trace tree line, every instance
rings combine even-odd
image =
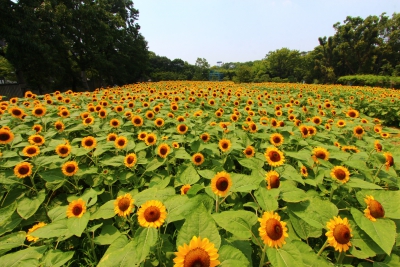
[[[304,52],[283,48],[268,52],[263,59],[246,62],[227,62],[219,66],[212,66],[203,58],[198,58],[194,65],[180,59],[170,59],[148,50],[147,42],[140,32],[140,27],[137,22],[139,13],[131,0],[21,0],[17,1],[1,0],[0,5],[0,77],[18,81],[21,85],[40,92],[66,88],[74,90],[126,84],[139,81],[182,80],[207,80],[216,78],[237,82],[284,82],[335,83],[342,76],[365,74],[391,76],[400,76],[400,14],[395,13],[390,17],[384,13],[379,16],[370,16],[364,18],[348,16],[343,22],[334,24],[335,34],[329,37],[320,37],[316,47],[311,51]],[[209,74],[218,72],[218,76]]]

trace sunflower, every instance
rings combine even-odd
[[[30,176],[32,173],[33,166],[28,162],[22,162],[18,164],[14,167],[14,173],[17,177],[22,179],[23,178]]]
[[[302,176],[306,178],[307,176],[308,178],[308,172],[306,167],[305,166],[301,166],[300,171]]]
[[[364,211],[365,216],[370,220],[375,222],[376,220],[376,218],[383,218],[385,215],[385,211],[383,207],[380,202],[376,201],[373,196],[368,196],[368,194],[364,200],[367,205],[367,207]]]
[[[175,149],[178,149],[180,147],[179,143],[175,142],[173,142],[172,145]]]
[[[342,146],[342,151],[349,152],[358,153],[361,151],[355,146]]]
[[[10,130],[6,129],[4,127],[0,129],[0,144],[6,144],[12,142],[14,138],[14,135]]]
[[[84,201],[80,198],[80,199],[72,201],[68,206],[67,211],[66,213],[68,218],[74,217],[79,218],[81,218],[86,211],[86,205]]]
[[[152,227],[157,228],[161,226],[164,222],[166,218],[167,214],[165,206],[159,201],[155,200],[150,200],[145,203],[141,206],[137,212],[138,220],[139,224],[143,227]]]
[[[107,136],[107,141],[109,141],[113,142],[117,139],[118,135],[114,133],[109,133]]]
[[[264,155],[265,155],[266,160],[270,166],[275,167],[281,166],[285,162],[285,158],[283,154],[280,150],[275,147],[268,147]]]
[[[204,155],[201,153],[196,153],[192,156],[192,160],[193,164],[197,165],[198,166],[204,163]]]
[[[39,146],[44,144],[45,142],[45,138],[43,136],[37,134],[30,136],[28,139],[29,143],[33,145],[37,145]]]
[[[243,149],[243,152],[246,157],[246,158],[250,158],[254,156],[255,154],[255,149],[254,147],[249,145],[249,146],[246,147],[244,151]]]
[[[275,133],[271,135],[270,139],[270,143],[275,146],[278,147],[282,145],[284,141],[284,137],[279,133]]]
[[[60,116],[64,118],[66,118],[70,116],[70,113],[68,109],[65,108],[63,109],[58,113],[59,115]]]
[[[95,138],[91,136],[86,136],[88,137],[84,137],[81,142],[81,146],[85,148],[86,149],[92,149],[96,147],[97,143],[96,139]]]
[[[134,208],[134,200],[130,194],[128,193],[125,194],[125,195],[117,197],[117,198],[114,203],[114,213],[121,217],[125,217],[129,215],[132,211]]]
[[[36,133],[40,133],[42,131],[43,127],[41,125],[37,124],[35,124],[32,128],[32,130],[36,131]]]
[[[162,127],[164,124],[165,123],[163,119],[161,118],[157,118],[154,122],[154,124],[158,127]]]
[[[321,147],[317,147],[313,149],[312,153],[313,153],[312,157],[315,162],[318,163],[319,163],[318,159],[321,159],[327,161],[329,158],[329,153],[325,148]]]
[[[322,119],[318,116],[316,116],[311,119],[314,124],[319,125],[322,123]]]
[[[394,160],[392,154],[389,152],[385,152],[384,155],[386,160],[385,164],[386,168],[386,170],[389,170],[390,167],[394,165]]]
[[[345,183],[349,181],[350,175],[350,174],[347,168],[342,166],[335,166],[331,171],[331,173],[330,174],[333,179],[335,179],[344,184]]]
[[[39,106],[35,107],[32,111],[32,115],[34,115],[36,117],[41,117],[45,115],[46,113],[46,108],[42,106]]]
[[[67,157],[71,151],[71,146],[68,144],[61,144],[57,146],[55,150],[57,154],[61,157]]]
[[[264,212],[262,218],[257,219],[260,223],[259,234],[265,244],[271,247],[279,248],[286,244],[285,239],[288,235],[287,231],[286,222],[283,222],[278,214],[272,211]]]
[[[186,184],[182,186],[180,190],[181,191],[181,195],[185,195],[187,192],[191,187],[191,186],[190,184]]]
[[[39,238],[31,235],[32,233],[33,232],[38,229],[46,225],[46,223],[42,222],[40,222],[38,223],[29,229],[26,235],[26,239],[31,242],[35,242],[40,239]]]
[[[381,152],[383,148],[379,141],[380,140],[375,140],[374,145],[374,147],[377,152]]]
[[[312,136],[317,134],[317,129],[313,126],[309,126],[307,127],[308,133],[309,134],[307,135]]]
[[[68,161],[63,164],[61,169],[62,169],[63,174],[67,176],[73,176],[79,169],[78,165],[76,161]]]
[[[226,152],[230,150],[231,146],[231,141],[227,139],[221,139],[219,142],[219,147],[222,152]]]
[[[101,108],[98,112],[98,116],[103,119],[107,117],[107,111],[106,110],[102,108],[102,110]]]
[[[11,117],[22,119],[24,115],[24,111],[21,108],[17,107],[11,107],[8,112],[13,116]]]
[[[342,219],[340,216],[335,217],[328,222],[326,226],[328,229],[328,231],[325,235],[327,236],[327,240],[330,246],[334,247],[334,249],[340,252],[344,252],[348,250],[351,245],[351,244],[350,240],[353,235],[351,234],[352,230],[349,223],[347,218]]]
[[[157,151],[158,155],[162,158],[166,158],[170,152],[170,146],[168,144],[164,143],[163,143],[158,146]]]
[[[138,139],[142,141],[144,141],[147,135],[147,133],[145,132],[140,132],[138,135]]]
[[[353,130],[353,134],[358,138],[361,139],[363,135],[365,132],[362,126],[358,125],[359,126],[355,126]]]
[[[207,238],[202,239],[199,237],[193,236],[188,246],[186,243],[182,246],[178,246],[178,252],[175,252],[176,257],[173,260],[175,264],[174,267],[204,266],[210,267],[214,267],[220,264],[218,251],[214,244],[210,242]]]
[[[374,132],[379,133],[381,133],[382,130],[382,126],[380,125],[375,125],[374,128]]]
[[[137,161],[137,157],[135,153],[131,153],[127,155],[126,155],[124,159],[124,163],[126,167],[130,168],[134,166],[135,165]]]
[[[116,138],[114,142],[116,148],[121,149],[125,148],[127,145],[128,141],[126,137],[124,136],[120,136]]]
[[[94,118],[91,116],[86,117],[88,118],[83,119],[83,123],[85,126],[92,125],[94,122]]]
[[[56,121],[54,124],[54,126],[58,132],[62,132],[65,128],[65,127],[64,123],[60,121]]]
[[[390,134],[388,133],[381,132],[380,135],[381,137],[386,139],[390,137]]]
[[[146,145],[148,146],[156,144],[157,138],[155,134],[151,133],[149,134],[147,134],[145,140]]]
[[[188,130],[188,126],[187,126],[184,124],[180,124],[177,126],[177,130],[179,134],[185,134]]]
[[[121,124],[121,122],[117,119],[113,118],[115,119],[111,119],[109,125],[110,123],[110,126],[114,128],[118,128]]]
[[[305,138],[309,136],[309,134],[308,127],[304,125],[300,125],[299,128],[300,131],[303,138]]]
[[[346,122],[343,120],[338,120],[336,124],[339,128],[344,128],[342,127],[346,126]]]
[[[359,112],[357,110],[351,109],[347,111],[346,116],[353,118],[357,118],[359,116]]]
[[[217,195],[222,197],[227,195],[227,194],[229,190],[232,185],[232,181],[229,174],[224,171],[223,172],[219,172],[212,178],[211,183],[211,188],[213,192]]]
[[[144,121],[142,117],[138,115],[137,115],[133,116],[133,117],[131,121],[133,125],[137,127],[142,126]]]
[[[40,148],[38,146],[34,145],[29,145],[25,147],[22,152],[24,155],[24,156],[28,157],[32,157],[37,156],[40,152]]]
[[[208,142],[210,139],[210,135],[208,133],[204,133],[200,135],[200,139],[204,141],[204,142]]]
[[[269,190],[273,188],[279,188],[280,184],[279,173],[275,171],[268,171],[270,172],[266,173],[266,177],[265,179],[267,183],[267,189]]]

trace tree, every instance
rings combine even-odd
[[[296,81],[302,80],[302,74],[300,70],[301,66],[301,55],[300,51],[296,50],[291,50],[287,48],[281,48],[283,49],[278,49],[274,51],[270,51],[266,56],[265,59],[267,66],[267,70],[268,74],[272,77],[278,77],[282,79],[289,78],[293,79]]]
[[[210,67],[210,66],[206,59],[204,58],[197,58],[195,65],[196,69],[194,75],[193,80],[208,80],[208,75]]]

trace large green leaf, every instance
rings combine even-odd
[[[322,234],[322,230],[321,228],[317,228],[312,226],[294,214],[293,212],[289,211],[290,222],[291,222],[294,229],[299,237],[305,240],[311,237],[312,237],[316,238],[321,236]]]
[[[80,237],[82,233],[85,229],[89,221],[90,215],[90,213],[89,212],[85,212],[82,217],[78,218],[76,217],[72,217],[67,219],[67,226],[69,231],[73,234],[79,237]]]
[[[249,261],[243,253],[238,249],[232,246],[228,245],[222,245],[218,251],[220,264],[219,266],[224,267],[222,266],[228,267],[235,266],[239,266],[243,267],[250,266],[250,262]]]
[[[381,189],[383,188],[377,185],[363,180],[358,178],[352,177],[350,177],[350,180],[344,185],[347,186],[348,186],[352,188],[370,189]]]
[[[159,189],[154,187],[149,189],[144,190],[136,195],[132,194],[130,195],[134,195],[135,204],[136,206],[140,206],[146,202],[146,201],[153,200],[158,200],[162,202],[166,200],[169,196],[175,195],[175,189],[171,187],[167,187],[163,189]]]
[[[304,183],[303,179],[300,174],[299,170],[296,170],[293,166],[288,164],[284,164],[284,165],[276,169],[276,171],[278,171],[280,173],[281,177],[287,180],[291,180],[295,181],[304,185]]]
[[[37,196],[31,199],[27,197],[25,197],[18,201],[17,211],[20,216],[25,219],[27,219],[34,215],[44,200],[46,195],[45,190],[43,190],[39,192]]]
[[[253,157],[254,158],[239,158],[238,160],[239,164],[243,166],[244,167],[254,170],[258,170],[262,168],[265,162],[257,158]]]
[[[49,217],[53,222],[59,220],[63,219],[67,217],[66,213],[68,206],[56,206],[56,207],[48,211],[48,215]]]
[[[286,267],[299,266],[299,263],[303,262],[302,261],[302,259],[301,254],[295,245],[291,243],[288,243],[277,249],[275,248],[268,248],[266,252],[267,254],[268,259],[274,267]]]
[[[213,219],[216,221],[219,226],[230,232],[236,236],[240,238],[250,238],[252,235],[251,227],[257,223],[257,216],[253,213],[248,211],[242,210],[236,211],[225,211],[220,213],[216,213],[212,215]]]
[[[13,203],[1,209],[0,210],[0,226],[8,220],[13,214],[17,207],[17,201],[14,201]]]
[[[39,264],[39,260],[47,249],[47,246],[41,246],[39,247],[31,247],[9,254],[0,257],[0,262],[2,266],[13,267],[25,267],[38,266]]]
[[[183,244],[189,244],[193,236],[204,238],[208,238],[218,249],[221,243],[221,238],[219,234],[218,230],[213,219],[206,209],[202,203],[196,209],[192,210],[191,214],[187,217],[178,234],[177,240],[176,242],[177,246],[183,246]]]
[[[400,219],[400,211],[399,207],[400,199],[400,191],[375,190],[364,190],[357,192],[356,196],[359,202],[364,206],[366,206],[366,204],[364,200],[368,194],[374,197],[374,199],[380,203],[384,209],[386,218],[396,219]]]
[[[394,244],[395,243],[396,229],[395,223],[389,219],[378,219],[374,222],[370,221],[364,214],[355,208],[351,208],[351,213],[355,221],[360,228],[368,234],[371,238],[386,254],[390,255]]]
[[[20,224],[23,219],[21,218],[17,212],[14,212],[11,216],[11,217],[6,218],[0,225],[0,236],[3,235],[3,234],[11,231]]]
[[[155,170],[159,168],[161,166],[166,162],[166,159],[161,158],[157,157],[158,158],[154,158],[151,162],[149,162],[146,167],[146,172],[150,172]]]
[[[115,240],[111,244],[108,248],[99,262],[98,266],[115,266],[118,262],[118,258],[120,263],[121,259],[122,261],[122,256],[120,259],[121,253],[125,247],[128,243],[128,239],[125,235],[121,235]]]
[[[99,162],[102,164],[102,165],[118,167],[124,165],[124,161],[125,157],[121,155],[117,156],[116,156],[106,159],[105,159]]]
[[[44,267],[58,267],[62,266],[70,260],[71,260],[75,252],[73,251],[69,251],[65,252],[55,249],[57,250],[50,250],[45,256],[42,263]]]
[[[291,243],[297,248],[300,253],[302,258],[303,264],[302,266],[309,267],[328,267],[332,266],[332,264],[322,257],[317,255],[313,250],[311,250],[313,249],[303,242],[296,240],[291,241]]]
[[[134,263],[139,263],[145,260],[150,251],[150,248],[156,244],[158,237],[158,230],[155,228],[149,227],[147,228],[139,228],[135,233],[135,235],[133,239],[134,244],[132,254],[130,254],[134,257],[128,257],[120,264],[123,266],[132,266],[129,264]],[[131,262],[129,258],[133,259],[132,260]]]
[[[3,254],[11,249],[16,247],[23,246],[24,242],[26,238],[26,234],[24,231],[21,231],[13,233],[0,237],[0,255]]]
[[[67,224],[67,219],[62,219],[64,220],[58,220],[52,223],[46,225],[34,231],[34,232],[33,236],[41,238],[61,237],[69,234],[69,232]]]
[[[255,191],[254,195],[257,201],[261,207],[264,211],[274,211],[279,208],[278,207],[278,201],[277,201],[279,194],[279,190],[274,189],[270,190],[264,187],[261,187]]]
[[[103,225],[101,229],[101,233],[93,239],[96,244],[103,245],[108,245],[110,244],[121,235],[120,231],[117,228],[112,225]]]
[[[189,184],[191,185],[196,183],[200,178],[200,177],[196,170],[191,163],[190,165],[188,165],[184,171],[177,177],[179,181],[183,184]]]
[[[110,200],[104,204],[94,213],[90,216],[90,220],[101,219],[107,219],[111,218],[115,216],[114,205],[115,200]]]
[[[378,254],[384,254],[384,252],[366,233],[358,227],[356,223],[352,220],[349,220],[350,226],[351,224],[352,234],[351,242],[352,246],[350,248],[349,252],[354,256],[361,259],[364,259],[376,256]]]
[[[258,188],[259,185],[263,179],[256,175],[249,175],[234,173],[230,174],[232,182],[232,185],[230,190],[233,192],[249,192]]]

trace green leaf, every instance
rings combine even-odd
[[[336,206],[332,203],[326,200],[321,200],[318,198],[310,198],[309,200],[298,203],[288,203],[288,209],[292,212],[297,216],[312,226],[316,228],[325,228],[327,222],[331,219],[338,214],[338,210]]]
[[[213,171],[208,169],[204,169],[206,170],[200,170],[199,169],[198,174],[204,178],[208,179],[212,179],[216,174],[217,173]]]
[[[208,238],[214,244],[216,248],[219,248],[221,243],[221,238],[219,234],[218,230],[213,219],[206,209],[202,203],[194,210],[192,210],[191,214],[187,217],[178,234],[177,240],[176,242],[177,246],[183,246],[183,244],[189,244],[193,236],[204,238]]]
[[[98,265],[99,267],[102,266],[111,266],[116,264],[122,260],[121,253],[125,247],[128,243],[128,238],[124,235],[122,235],[116,239],[108,248],[101,259]]]
[[[166,159],[161,158],[157,157],[155,158],[151,161],[151,162],[147,164],[146,168],[146,172],[150,172],[155,170],[159,168],[161,166],[166,162]]]
[[[43,260],[44,267],[58,267],[62,266],[70,260],[71,260],[74,254],[74,251],[62,252],[64,251],[58,250],[50,250],[46,255],[44,259]]]
[[[317,228],[312,226],[297,216],[292,212],[289,211],[290,222],[291,222],[293,227],[297,234],[300,238],[305,240],[309,238],[309,237],[313,237],[316,238],[321,236],[322,234],[322,230],[321,228]]]
[[[20,216],[25,219],[27,219],[34,215],[44,200],[46,195],[45,190],[43,190],[39,192],[37,196],[32,199],[25,197],[18,201],[17,211]]]
[[[303,262],[302,261],[302,257],[299,251],[296,246],[292,243],[288,243],[279,248],[280,249],[272,248],[268,248],[266,252],[268,257],[268,259],[274,267],[286,267],[299,266],[299,263]]]
[[[302,190],[297,188],[289,192],[284,192],[281,194],[281,198],[285,201],[288,202],[292,202],[294,203],[304,201],[308,199],[310,197]]]
[[[257,201],[263,210],[264,211],[273,211],[277,209],[278,209],[278,201],[277,201],[279,194],[279,190],[274,189],[270,190],[264,187],[261,187],[255,191],[254,195]]]
[[[171,187],[167,187],[163,189],[159,189],[152,187],[154,188],[147,189],[135,195],[133,194],[130,195],[134,195],[135,204],[136,206],[140,206],[146,202],[146,201],[153,200],[158,200],[162,202],[163,202],[170,196],[175,195],[175,189]]]
[[[14,201],[13,203],[1,209],[0,210],[0,226],[8,220],[13,214],[17,207],[17,201]]]
[[[216,221],[219,226],[230,232],[236,236],[240,238],[249,238],[252,236],[251,227],[257,223],[257,216],[253,213],[248,211],[242,210],[236,211],[225,211],[220,213],[216,213],[212,215],[213,219]]]
[[[230,173],[232,184],[230,191],[235,192],[249,192],[258,188],[260,183],[264,179],[256,175],[247,175],[235,173]]]
[[[111,166],[118,167],[124,165],[124,162],[125,156],[119,155],[120,156],[116,156],[100,161],[101,164],[107,166]]]
[[[148,228],[139,228],[135,233],[135,235],[133,239],[134,244],[132,253],[133,259],[133,263],[139,263],[145,260],[150,251],[150,248],[156,244],[158,237],[158,231],[156,228],[150,227],[146,227]],[[122,266],[131,266],[131,262],[128,257],[122,262]]]
[[[359,202],[364,206],[366,206],[366,204],[364,200],[368,194],[374,197],[374,199],[380,203],[384,209],[385,213],[385,218],[398,219],[400,219],[400,211],[399,207],[400,199],[400,191],[375,190],[364,190],[357,192],[356,196]]]
[[[351,208],[351,213],[355,221],[360,228],[368,234],[371,238],[386,254],[391,255],[392,248],[395,242],[396,228],[395,224],[392,220],[388,219],[378,219],[374,222],[370,221],[364,214],[355,208]]]
[[[353,238],[352,236],[351,241],[352,246],[350,248],[349,252],[354,256],[361,259],[364,259],[376,256],[378,254],[384,254],[384,252],[366,233],[358,227],[356,223],[352,220],[348,220],[351,226]]]
[[[194,184],[187,192],[186,194],[190,197],[192,197],[196,195],[200,190],[204,189],[204,186],[203,185],[195,184]]]
[[[19,216],[17,212],[14,212],[11,216],[4,220],[0,225],[0,236],[3,235],[3,234],[11,231],[20,224],[23,219]]]
[[[95,237],[93,241],[97,244],[102,245],[108,245],[114,242],[114,240],[118,238],[121,234],[119,230],[115,227],[112,225],[106,225],[104,226],[103,226],[100,234],[98,235],[100,236]]]
[[[259,160],[261,159],[256,158],[252,157],[254,158],[241,158],[237,159],[240,165],[242,165],[242,166],[253,170],[257,170],[261,169],[264,165],[265,161]]]
[[[297,152],[285,152],[285,156],[299,160],[303,162],[307,162],[308,160],[311,156],[311,152],[303,149]]]
[[[191,159],[192,157],[186,152],[185,148],[182,147],[174,151],[175,157],[175,158],[180,159],[192,160]]]
[[[358,178],[352,177],[350,177],[349,181],[344,185],[353,188],[370,189],[381,189],[383,188],[377,185],[363,180]]]
[[[90,215],[90,213],[89,212],[85,212],[82,217],[78,218],[76,217],[72,217],[67,219],[67,226],[69,231],[73,234],[79,237],[80,237],[82,233],[85,229],[89,221]]]
[[[54,222],[55,221],[63,219],[67,217],[66,213],[68,206],[57,206],[48,212],[48,215],[50,219]]]
[[[301,255],[303,263],[303,266],[312,267],[330,267],[333,265],[324,258],[317,255],[308,245],[303,242],[296,240],[291,241],[291,243],[297,248]]]
[[[48,247],[46,246],[42,246],[38,247],[31,247],[9,254],[0,257],[0,261],[2,266],[13,267],[18,267],[39,266],[39,261],[37,261],[41,258]]]
[[[55,222],[46,225],[34,231],[34,236],[37,237],[42,238],[46,238],[61,237],[69,234],[69,231],[67,225],[67,219],[63,219],[65,220],[59,220]]]
[[[190,165],[188,165],[186,169],[178,176],[178,180],[183,184],[189,184],[191,185],[196,183],[200,178],[200,177],[196,170],[191,163]]]
[[[101,219],[107,219],[111,218],[115,216],[114,205],[115,200],[110,200],[104,204],[94,213],[90,216],[90,220]]]
[[[243,267],[250,266],[250,262],[249,261],[243,253],[238,249],[232,246],[228,245],[222,245],[218,251],[219,256],[218,260],[220,261],[220,265],[218,266],[224,267],[222,266],[228,267],[235,266],[239,266]]]
[[[22,231],[17,232],[13,233],[0,237],[0,255],[3,254],[13,248],[20,247],[18,246],[23,246],[24,242],[26,238],[26,232]]]
[[[281,177],[285,178],[287,180],[292,180],[302,184],[303,185],[304,185],[304,181],[299,172],[299,170],[296,170],[292,165],[286,164],[278,168],[276,171],[280,173]],[[282,170],[284,171],[279,171]]]

